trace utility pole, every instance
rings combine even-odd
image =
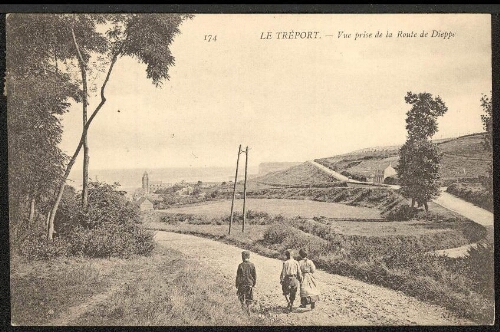
[[[234,180],[233,194],[231,208],[230,222],[229,226],[229,230],[228,234],[231,234],[231,228],[233,221],[233,215],[234,203],[236,191],[236,187],[238,174],[239,160],[240,154],[242,153],[241,148],[241,144],[239,145],[237,161],[236,165],[235,182]]]
[[[246,214],[246,194],[247,178],[247,174],[248,156],[248,147],[247,145],[245,152],[246,157],[245,164],[245,172],[244,183],[243,210],[243,216],[242,231],[243,233],[245,228]]]

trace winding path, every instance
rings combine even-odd
[[[490,212],[445,192],[446,188],[441,188],[441,192],[440,196],[433,200],[434,202],[475,222],[483,226],[493,228],[494,222],[494,215]],[[475,242],[464,246],[436,251],[435,253],[439,255],[446,255],[452,258],[462,257],[467,255],[469,248],[478,246]]]
[[[398,189],[401,187],[397,185],[380,184],[376,184],[368,182],[360,181],[351,179],[333,170],[314,161],[306,161],[321,170],[334,177],[338,180],[340,181],[344,181],[350,183],[373,186],[374,185],[382,187],[386,187],[394,189]]]
[[[345,277],[330,274],[318,270],[315,274],[319,287],[322,292],[321,299],[315,310],[297,308],[297,300],[293,313],[287,314],[283,310],[286,305],[285,300],[281,293],[279,278],[282,261],[252,253],[251,260],[257,267],[257,284],[255,290],[256,303],[253,310],[254,314],[265,315],[279,324],[290,325],[474,325],[475,323],[467,320],[458,318],[444,308],[422,302],[396,291],[373,285]],[[155,240],[160,244],[166,247],[172,248],[206,263],[222,272],[224,276],[222,282],[234,284],[237,266],[241,260],[241,249],[233,246],[207,239],[189,235],[158,231],[155,236]]]
[[[494,221],[493,213],[472,204],[466,201],[456,197],[446,192],[445,193],[446,187],[442,187],[440,196],[434,199],[433,202],[449,210],[457,213],[483,226],[489,227],[493,227]],[[453,258],[466,256],[469,248],[474,247],[478,244],[472,243],[464,246],[436,251],[434,253],[441,255],[446,255]],[[314,161],[307,161],[311,164],[341,181],[345,181],[352,183],[366,184],[368,183],[353,180],[346,177],[341,174],[330,169]],[[398,189],[401,187],[397,185],[383,185],[386,187],[394,189]]]

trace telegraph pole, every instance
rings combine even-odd
[[[242,231],[243,233],[245,228],[246,214],[246,209],[245,211],[246,203],[246,194],[247,178],[247,174],[248,156],[248,147],[247,145],[245,152],[246,157],[245,164],[245,172],[244,183],[243,210],[243,216]]]
[[[229,230],[228,234],[231,234],[231,228],[233,221],[233,213],[235,196],[236,192],[236,188],[238,173],[239,162],[240,154],[242,153],[241,148],[241,143],[239,146],[236,167],[235,179],[234,181],[233,194],[231,208],[230,222],[229,226]]]

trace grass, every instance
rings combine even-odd
[[[99,326],[106,325],[129,326],[207,325],[272,325],[273,321],[268,318],[253,315],[249,317],[242,313],[231,280],[221,283],[222,274],[204,263],[189,259],[177,251],[157,247],[151,257],[136,257],[132,259],[56,259],[49,262],[37,262],[28,264],[22,261],[14,262],[11,277],[12,321],[15,325],[50,325],[53,320],[68,314],[69,307],[88,303],[87,309],[69,323],[76,326]],[[107,294],[102,301],[92,304],[89,300],[96,294]],[[216,276],[212,278],[203,277],[207,275]]]
[[[310,185],[315,184],[334,183],[339,181],[332,176],[320,170],[309,163],[304,163],[285,170],[273,172],[257,178],[252,179],[251,182],[256,182],[274,185],[303,185],[307,184]]]
[[[94,295],[105,290],[109,285],[109,280],[105,279],[106,269],[99,264],[99,260],[93,261],[89,259],[54,259],[49,262],[43,262],[39,261],[29,262],[19,258],[15,258],[11,263],[11,320],[14,325],[44,325],[71,306],[79,304]]]
[[[358,207],[335,203],[330,203],[307,200],[277,199],[262,199],[248,198],[246,204],[247,210],[262,212],[272,215],[281,215],[288,217],[300,216],[309,218],[316,217],[341,218],[376,219],[380,219],[380,212],[375,209],[371,209],[366,207]],[[219,201],[211,202],[202,205],[178,207],[167,209],[168,213],[177,213],[197,215],[202,215],[209,218],[218,218],[230,215],[231,202],[229,199],[225,201]],[[235,200],[234,211],[242,211],[242,199]]]
[[[439,141],[435,141],[439,149],[443,154],[439,173],[442,180],[453,180],[461,178],[473,178],[482,175],[486,175],[488,166],[488,161],[491,161],[491,157],[484,149],[482,144],[483,140],[483,133],[468,135],[456,138]],[[398,147],[384,147],[376,149],[366,149],[346,154],[315,160],[324,165],[339,172],[346,170],[352,174],[368,176],[378,170],[384,170],[391,162],[394,168],[398,163]]]

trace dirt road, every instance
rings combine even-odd
[[[492,213],[454,196],[444,191],[447,188],[442,188],[441,191],[440,196],[434,199],[433,201],[438,204],[469,219],[481,225],[486,226],[493,226],[494,217]]]
[[[344,181],[349,183],[353,183],[365,185],[373,185],[373,183],[372,183],[361,181],[354,180],[347,177],[314,161],[308,161],[309,163],[328,174],[332,175],[334,177],[338,180],[340,181]],[[377,185],[381,186],[394,189],[398,189],[401,187],[397,185],[379,184]],[[343,187],[338,187],[341,188]]]
[[[311,164],[315,166],[326,173],[331,175],[340,181],[344,181],[348,182],[349,180],[349,178],[341,174],[322,165],[314,161],[307,161]]]
[[[254,314],[266,315],[277,322],[288,325],[470,325],[475,323],[466,320],[457,318],[445,309],[438,306],[427,304],[407,296],[402,293],[348,278],[319,271],[315,274],[322,294],[321,301],[314,310],[297,308],[297,300],[293,312],[288,314],[283,311],[286,302],[281,292],[279,281],[279,275],[281,271],[281,261],[261,256],[253,252],[251,259],[257,267],[257,284],[255,290],[256,301]],[[194,257],[225,273],[222,282],[234,284],[237,266],[241,260],[241,249],[236,247],[211,240],[188,235],[158,231],[154,237],[161,245],[178,250],[190,257]]]

